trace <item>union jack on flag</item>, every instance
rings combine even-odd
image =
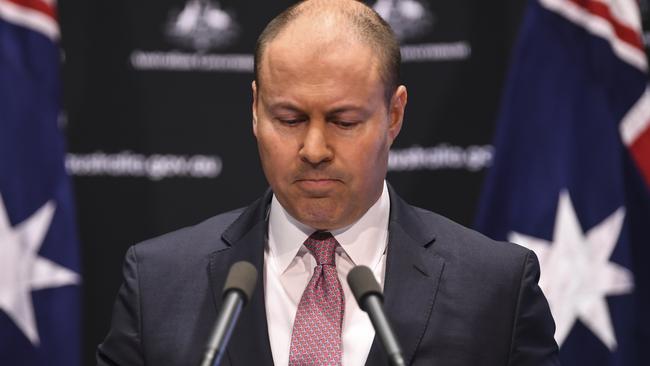
[[[59,31],[54,2],[49,0],[0,0],[0,365],[59,365],[74,366],[80,364],[80,268],[72,191],[64,167],[64,137],[57,123],[60,110],[60,52],[58,44]]]
[[[562,364],[570,365],[650,365],[650,265],[650,93],[647,86],[647,63],[641,36],[642,32],[638,6],[634,0],[536,0],[529,2],[510,68],[495,137],[495,159],[487,177],[477,217],[476,228],[492,237],[517,243],[536,251],[541,267],[540,286],[548,299],[556,324],[555,337],[559,345]]]

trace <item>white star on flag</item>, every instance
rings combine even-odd
[[[80,283],[80,276],[74,272],[38,255],[39,250],[52,221],[55,209],[54,201],[49,201],[23,222],[13,227],[10,224],[1,194],[0,196],[0,310],[4,311],[31,342],[35,346],[39,345],[40,341],[34,314],[31,291]]]
[[[633,276],[629,270],[609,260],[619,238],[625,215],[624,207],[620,207],[608,217],[585,233],[583,233],[568,192],[564,190],[560,193],[552,242],[514,232],[510,233],[509,240],[533,250],[539,258],[541,270],[541,277],[539,283],[547,298],[557,327],[555,337],[560,347],[578,319],[589,329],[612,351],[618,346],[605,296],[620,295],[631,293],[634,287]]]

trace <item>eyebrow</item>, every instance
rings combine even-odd
[[[365,114],[369,112],[366,108],[352,104],[345,104],[347,105],[342,105],[330,110],[326,111],[325,115],[335,115],[347,112],[359,112]],[[269,110],[274,111],[283,110],[287,110],[292,112],[301,113],[305,113],[302,109],[289,102],[277,102],[269,105]]]
[[[277,102],[275,103],[271,103],[268,107],[268,109],[272,111],[276,111],[281,109],[284,110],[288,110],[294,112],[300,113],[304,113],[302,110],[293,104],[288,102]]]
[[[350,112],[359,112],[366,113],[367,109],[360,106],[354,105],[345,105],[338,107],[327,112],[328,115],[341,114],[339,113]]]

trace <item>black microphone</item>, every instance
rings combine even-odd
[[[221,309],[216,321],[209,341],[206,347],[201,366],[215,366],[219,365],[237,320],[242,309],[249,301],[255,288],[257,277],[257,269],[250,263],[245,261],[241,261],[233,264],[230,269],[224,285],[223,294],[223,301]]]
[[[383,308],[383,297],[381,289],[372,272],[367,266],[356,266],[348,273],[347,280],[349,285],[361,309],[368,313],[370,319],[387,353],[390,365],[395,366],[405,366],[405,362],[403,357],[401,348],[390,325]]]

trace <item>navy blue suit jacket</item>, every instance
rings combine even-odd
[[[546,300],[538,286],[539,268],[534,252],[513,244],[493,241],[434,213],[408,205],[390,189],[391,206],[385,282],[385,308],[402,346],[407,365],[461,366],[496,365],[558,365],[557,346],[553,338],[555,326]],[[124,283],[118,294],[109,333],[97,351],[98,365],[198,365],[221,303],[221,291],[230,264],[245,259],[261,270],[267,225],[266,214],[271,197],[270,192],[247,208],[219,215],[199,224],[132,246],[127,253],[124,268]],[[250,303],[242,312],[223,361],[223,365],[244,366],[273,364],[269,342],[262,282],[261,278]],[[388,365],[381,345],[375,338],[366,365]]]

